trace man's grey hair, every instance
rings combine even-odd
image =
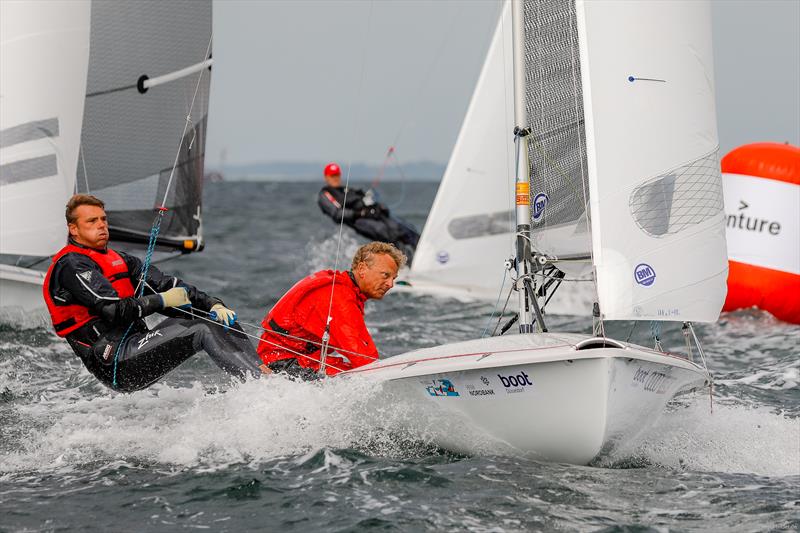
[[[353,258],[352,265],[354,271],[360,263],[365,262],[371,266],[375,255],[380,254],[388,255],[394,260],[398,267],[398,269],[403,267],[407,261],[405,254],[392,244],[383,242],[374,241],[360,247],[356,252]]]

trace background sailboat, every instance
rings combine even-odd
[[[65,242],[63,210],[69,196],[77,191],[93,193],[105,201],[111,224],[112,247],[142,249],[146,245],[156,206],[161,205],[171,175],[172,179],[158,243],[159,250],[189,252],[202,249],[202,185],[210,74],[211,2],[178,1],[157,3],[82,2],[73,9],[61,2],[3,3],[2,154],[0,251],[6,264],[0,265],[0,320],[38,323],[44,315],[41,286],[48,260]],[[189,125],[182,137],[188,115]]]
[[[74,190],[88,69],[91,6],[89,0],[68,3],[55,1],[0,3],[0,162],[0,321],[19,321],[30,315],[36,316],[45,310],[40,291],[45,272],[30,267],[43,263],[42,259],[54,254],[65,243],[64,206]]]
[[[168,210],[162,223],[158,244],[161,248],[190,252],[202,247],[201,214],[205,143],[209,100],[212,17],[212,2],[184,0],[148,4],[96,2],[92,4],[91,52],[88,75],[86,102],[81,140],[82,153],[77,172],[77,191],[95,194],[106,202],[113,245],[121,243],[147,244],[155,207],[160,205],[175,163],[175,175],[167,199]],[[182,139],[182,133],[188,115],[189,125]]]

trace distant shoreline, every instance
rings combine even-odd
[[[326,163],[318,162],[271,162],[243,164],[209,165],[205,172],[210,181],[219,181],[220,176],[225,181],[257,181],[280,182],[286,181],[307,182],[319,182],[322,178],[322,170]],[[379,178],[381,182],[413,181],[418,182],[439,182],[446,168],[445,164],[426,161],[418,161],[405,164],[400,167],[393,164],[387,165],[381,177],[381,166],[356,163],[349,168],[350,181],[371,182]],[[342,163],[343,173],[347,175],[347,167]]]

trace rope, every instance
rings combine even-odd
[[[371,182],[370,188],[375,188],[379,184],[382,179],[387,165],[389,161],[395,150],[394,146],[390,146],[387,151],[377,177]]]
[[[150,232],[148,245],[137,289],[136,297],[141,297],[143,294],[152,257],[159,233],[164,214],[168,209],[166,208],[167,200],[171,185],[179,160],[187,129],[192,122],[191,115],[201,83],[205,69],[200,69],[198,78],[179,142],[178,148],[166,187],[161,206],[157,207],[157,213]],[[114,354],[112,386],[116,389],[117,383],[118,358],[132,327],[135,322],[131,322],[118,343]],[[211,34],[203,60],[208,59],[213,39],[213,33]],[[83,172],[86,178],[85,167]],[[195,142],[193,137],[191,143]]]
[[[506,281],[508,270],[504,268],[504,273],[503,278],[493,310],[481,335],[481,339],[485,337],[494,315],[497,310],[500,299],[502,295],[503,290]]]
[[[659,351],[663,351],[663,347],[662,347],[660,339],[661,333],[661,323],[658,321],[650,321],[649,325],[651,333],[655,342],[655,349]]]
[[[364,41],[362,59],[356,103],[357,101],[355,118],[353,127],[352,146],[355,146],[358,135],[358,129],[362,110],[360,105],[365,71],[367,43],[369,37],[373,7],[373,3],[371,0],[367,23],[367,29],[364,36]],[[338,271],[344,223],[344,215],[350,180],[352,164],[352,153],[347,165],[347,171],[345,185],[345,192],[342,204],[342,213],[340,218],[334,269],[334,271]],[[334,276],[331,283],[331,290],[325,328],[322,338],[322,342],[320,366],[320,370],[323,371],[327,355],[328,343],[330,335],[330,323],[333,318],[331,314],[334,293],[336,281],[336,276]]]
[[[164,197],[161,204],[162,206],[166,206],[167,202],[167,198],[179,159],[187,129],[192,122],[191,115],[205,70],[205,68],[200,70],[197,83],[193,95],[188,113],[184,125],[183,131],[180,138],[178,148],[170,174],[166,187]],[[208,59],[213,39],[213,34],[212,32],[203,60]]]
[[[322,342],[315,341],[310,339],[276,331],[259,325],[237,320],[240,325],[249,327],[255,330],[264,331],[268,331],[277,335],[295,340],[297,340],[318,346],[322,346]],[[381,357],[376,357],[366,354],[334,346],[329,346],[329,348],[343,354],[350,354],[375,360],[379,360]],[[209,315],[209,312],[193,308],[193,312]],[[211,321],[221,327],[225,326],[213,320]],[[247,335],[253,338],[259,339],[261,338],[250,334]],[[263,341],[269,343],[269,341]]]
[[[378,175],[372,182],[369,189],[375,189],[382,179],[387,165],[391,158],[400,175],[400,181],[401,187],[399,200],[396,201],[389,205],[389,209],[395,209],[403,203],[406,197],[406,183],[407,179],[395,150],[394,146],[390,146],[385,157]]]
[[[147,250],[143,264],[140,280],[137,286],[137,292],[136,297],[138,298],[143,295],[147,277],[152,258],[153,253],[160,229],[163,216],[167,210],[164,206],[159,209],[150,232],[149,240]],[[117,387],[117,380],[118,358],[127,337],[135,322],[131,322],[126,329],[117,346],[114,354],[113,371],[113,387]]]
[[[433,60],[429,66],[416,92],[410,100],[410,105],[405,107],[412,107],[411,112],[404,114],[405,118],[395,136],[392,146],[397,146],[398,142],[411,118],[416,115],[418,106],[413,104],[417,103],[421,100],[420,96],[425,88],[428,84],[435,70],[435,68],[442,56],[450,37],[452,31],[463,10],[463,4],[457,4],[458,10],[451,20],[446,30],[442,35],[442,39],[439,44]]]
[[[508,120],[509,114],[509,106],[507,97],[508,89],[505,69],[506,61],[506,41],[505,37],[506,33],[506,29],[504,23],[505,18],[503,14],[505,7],[501,1],[499,10],[500,12],[502,55],[503,73],[502,77],[503,81],[504,121],[504,134],[513,129]],[[515,230],[515,205],[511,198],[515,198],[515,176],[511,174],[511,169],[509,166],[509,160],[512,155],[510,152],[509,144],[515,145],[516,143],[510,143],[506,142],[506,155],[505,162],[508,208],[508,226],[511,232]],[[510,253],[513,257],[515,253],[515,240],[510,240]]]
[[[420,97],[424,89],[428,85],[437,65],[441,59],[453,29],[460,16],[463,9],[463,5],[458,5],[458,10],[452,18],[439,43],[435,54],[415,92],[404,107],[409,110],[404,116],[403,121],[397,131],[391,145],[388,149],[378,175],[371,183],[371,188],[376,188],[383,178],[385,171],[390,159],[394,156],[394,164],[400,174],[401,191],[399,200],[388,206],[393,210],[403,204],[406,196],[406,177],[396,153],[396,147],[407,125],[416,114],[419,107]]]
[[[248,337],[257,339],[259,342],[263,342],[285,350],[299,357],[304,357],[320,364],[320,368],[329,367],[340,372],[346,371],[331,364],[307,355],[288,348],[283,345],[270,341],[266,340],[241,330],[241,333]],[[220,327],[226,327],[226,326],[214,320],[197,315],[194,313],[199,311],[207,314],[207,312],[197,309],[188,310],[179,308],[172,308],[189,315],[196,319],[205,321]]]
[[[502,320],[504,314],[507,308],[510,298],[514,291],[514,287],[516,286],[516,279],[512,279],[512,284],[509,289],[507,297],[502,310],[498,315],[497,323],[496,323],[491,336],[495,336]]]

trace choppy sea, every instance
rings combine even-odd
[[[749,311],[723,315],[718,323],[698,327],[715,381],[713,408],[707,393],[688,397],[670,408],[642,438],[606,461],[590,466],[551,464],[519,457],[452,454],[402,427],[400,414],[382,402],[381,389],[354,381],[334,380],[312,386],[274,377],[234,386],[203,354],[195,357],[150,389],[129,395],[115,393],[97,384],[66,345],[46,328],[0,326],[0,531],[250,531],[798,531],[800,522],[800,327],[778,322],[766,313]],[[207,185],[204,210],[205,251],[159,265],[225,300],[247,324],[257,324],[267,309],[302,275],[335,265],[337,229],[315,206],[316,183],[230,182]],[[396,292],[367,306],[367,322],[382,353],[390,355],[422,347],[480,336],[494,306]],[[421,229],[437,188],[433,183],[382,184],[382,200]],[[552,330],[589,331],[588,318],[551,317]],[[345,232],[339,266],[344,267],[360,240]],[[663,339],[667,347],[684,343],[679,329],[664,326]],[[630,324],[617,326],[627,335]]]

